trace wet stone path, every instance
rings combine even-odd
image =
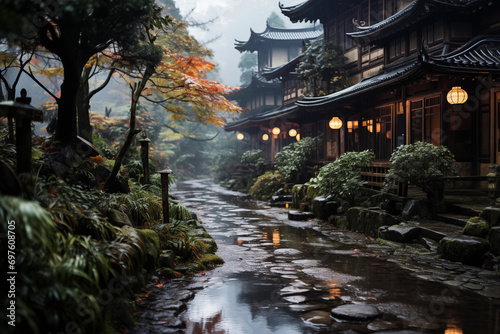
[[[174,193],[189,210],[196,213],[219,246],[218,254],[226,263],[206,272],[171,280],[156,279],[146,288],[152,292],[138,306],[136,319],[139,324],[128,333],[281,333],[285,334],[314,333],[397,333],[404,334],[427,333],[462,334],[466,333],[483,334],[500,333],[500,280],[498,273],[444,261],[428,256],[404,253],[388,245],[381,245],[363,235],[339,230],[327,223],[318,221],[300,222],[288,221],[287,210],[257,205],[242,194],[228,191],[206,180],[185,182],[177,186]]]

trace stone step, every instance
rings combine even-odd
[[[448,204],[447,203],[446,208],[448,212],[465,216],[473,217],[475,216],[479,216],[482,210],[474,208],[456,204]]]
[[[306,221],[310,219],[314,219],[316,217],[315,216],[312,212],[294,211],[289,211],[288,214],[288,218],[289,220],[300,221]]]
[[[460,227],[464,227],[469,219],[471,218],[471,216],[452,213],[445,213],[441,214],[434,215],[434,219],[445,223],[455,225]]]
[[[453,236],[462,235],[462,227],[452,224],[445,223],[440,221],[428,220],[424,221],[420,221],[418,224],[418,228],[419,232],[418,233],[419,237],[423,238],[427,238],[438,242],[445,237],[449,236]]]

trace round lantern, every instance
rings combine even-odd
[[[289,132],[289,136],[291,137],[295,137],[297,134],[297,130],[293,129],[290,129]]]
[[[264,141],[268,141],[269,139],[269,135],[266,133],[265,132],[262,136],[262,140]]]
[[[447,99],[448,103],[452,104],[462,104],[466,102],[468,98],[468,96],[467,92],[460,87],[459,86],[455,86],[449,91],[447,95]]]
[[[242,133],[238,133],[237,136],[238,141],[239,140],[243,140],[244,138],[244,134]]]
[[[330,120],[329,125],[329,127],[332,129],[337,130],[341,128],[342,126],[342,122],[339,117],[334,117]]]
[[[275,127],[272,129],[272,133],[275,135],[279,135],[281,131],[279,127]]]

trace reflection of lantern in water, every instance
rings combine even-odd
[[[275,229],[273,232],[273,243],[275,247],[278,247],[280,244],[280,236],[279,229]]]
[[[327,282],[327,284],[329,288],[328,290],[330,299],[340,299],[341,297],[341,289],[336,287],[339,285],[339,282],[330,281],[332,282]]]
[[[263,240],[267,240],[268,238],[268,234],[267,233],[263,233],[263,238],[262,236]]]
[[[242,242],[244,242],[240,239],[237,240],[238,245],[242,245]]]
[[[341,289],[339,288],[333,288],[335,289],[330,289],[328,290],[330,299],[341,299]]]
[[[463,334],[463,333],[462,329],[454,325],[448,324],[448,326],[444,333],[445,334]]]

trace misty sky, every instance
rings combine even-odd
[[[175,0],[178,8],[183,16],[193,9],[191,18],[196,21],[206,21],[217,17],[217,20],[209,26],[210,31],[203,31],[199,29],[190,28],[189,32],[200,42],[213,51],[215,60],[219,65],[218,69],[221,81],[226,84],[237,87],[240,83],[239,78],[241,73],[237,66],[242,54],[234,48],[235,39],[243,41],[247,41],[250,36],[250,28],[259,33],[264,31],[266,26],[266,20],[272,12],[276,12],[282,19],[289,28],[296,28],[304,26],[303,24],[293,24],[286,16],[282,15],[279,6],[279,0],[213,0],[209,1],[205,0]],[[286,6],[296,5],[303,2],[303,0],[281,0],[281,3]],[[222,35],[219,39],[209,44],[203,44],[219,35]]]

